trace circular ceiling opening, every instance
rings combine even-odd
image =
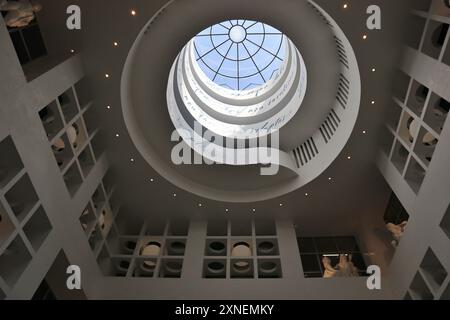
[[[323,10],[311,1],[279,0],[286,5],[267,0],[247,0],[255,5],[241,6],[239,1],[221,0],[214,1],[213,9],[207,0],[172,1],[143,27],[129,53],[122,73],[121,90],[122,111],[129,134],[138,151],[153,169],[176,186],[201,197],[228,202],[252,202],[270,199],[295,191],[317,178],[338,157],[350,137],[357,119],[361,94],[360,75],[355,55],[350,43],[335,21]],[[165,41],[170,28],[172,41]],[[200,124],[200,131],[195,130],[195,123]],[[248,16],[253,22],[241,19]],[[254,157],[253,149],[259,149]]]
[[[203,30],[187,43],[176,59],[170,73],[167,91],[168,110],[172,121],[179,135],[189,147],[205,158],[216,163],[231,165],[253,165],[262,163],[256,156],[250,160],[237,160],[235,156],[223,158],[223,154],[240,150],[249,150],[254,153],[261,149],[249,146],[264,146],[260,139],[270,137],[276,133],[292,119],[300,108],[306,92],[307,73],[303,58],[296,46],[278,30],[266,24],[256,21],[235,19],[217,23]],[[236,140],[237,148],[234,143],[226,145],[226,139]],[[213,155],[209,152],[212,143],[215,149]]]
[[[229,20],[214,25],[197,34],[194,40],[195,58],[200,68],[209,79],[215,83],[230,90],[244,91],[261,86],[273,78],[283,65],[285,57],[284,35],[276,29],[264,23],[248,20]]]

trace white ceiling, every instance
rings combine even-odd
[[[402,27],[403,15],[407,10],[407,0],[397,1],[366,0],[348,1],[350,8],[342,10],[342,1],[324,0],[317,1],[339,24],[353,45],[359,64],[362,81],[362,102],[360,114],[354,133],[342,154],[328,170],[307,186],[283,197],[259,203],[241,204],[224,203],[202,199],[185,191],[178,189],[156,173],[139,154],[129,137],[124,124],[120,103],[120,78],[127,54],[138,33],[151,17],[166,2],[162,0],[151,1],[139,0],[133,2],[133,8],[139,13],[134,17],[130,15],[130,2],[117,0],[103,1],[80,0],[76,1],[62,1],[42,0],[45,9],[41,14],[47,42],[50,51],[63,53],[73,49],[82,54],[86,72],[91,78],[95,94],[95,105],[104,120],[108,140],[110,144],[110,159],[118,176],[118,182],[123,198],[127,200],[130,214],[137,213],[148,215],[172,215],[247,218],[265,216],[289,217],[295,219],[303,235],[347,234],[354,233],[361,215],[378,215],[381,220],[390,191],[374,164],[378,134],[384,114],[384,106],[390,95],[392,72],[399,55],[399,39],[404,31]],[[69,3],[81,5],[83,16],[82,31],[68,31],[65,27],[65,15],[55,15],[56,12],[64,12]],[[255,12],[248,18],[258,20],[257,10],[252,0],[229,0],[214,2],[219,6],[217,16],[226,16],[228,6],[238,6],[245,12]],[[366,27],[366,7],[377,3],[382,7],[383,28],[379,31],[369,31]],[[177,43],[179,51],[186,41],[175,42],[176,29],[167,29],[165,38],[160,41]],[[144,84],[156,92],[166,93],[165,81],[155,84]],[[196,24],[195,6],[183,22]],[[154,105],[150,106],[163,113],[167,110],[166,105]],[[314,41],[316,29],[309,28],[310,41]],[[308,124],[294,129],[309,131]],[[227,182],[226,178],[217,174],[215,179]],[[362,40],[362,34],[368,34],[368,40]],[[104,77],[105,73],[112,75],[107,81]],[[111,45],[115,41],[119,42],[118,48]],[[282,31],[282,24],[273,23]],[[323,95],[332,94],[327,90],[323,90]],[[212,178],[216,169],[210,168]],[[372,67],[376,67],[377,72],[371,72]],[[120,138],[115,138],[115,133],[120,133]],[[111,105],[111,110],[106,109],[105,105]],[[216,23],[212,16],[210,24]],[[375,106],[369,103],[376,99]],[[249,179],[247,188],[253,183]],[[174,24],[173,28],[183,27]],[[153,28],[159,28],[156,22]],[[130,158],[136,159],[132,164]],[[198,30],[202,30],[200,23]]]

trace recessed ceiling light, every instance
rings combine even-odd
[[[111,109],[111,106],[109,105],[105,107],[108,109]]]
[[[119,134],[114,135],[117,137],[119,137]]]
[[[118,42],[114,42],[113,44],[114,46],[118,46]]]
[[[254,208],[251,210],[254,212],[256,212],[256,209]]]
[[[176,197],[178,195],[175,193],[174,192],[173,197]]]
[[[154,179],[152,178],[150,178],[150,182],[154,182]]]
[[[131,158],[130,161],[133,162],[136,160],[133,158]]]
[[[131,15],[135,16],[137,13],[135,10],[131,10]]]
[[[201,207],[202,207],[202,203],[199,203],[198,206]]]
[[[330,177],[327,179],[330,181],[333,179]]]
[[[367,35],[363,35],[362,39],[363,37],[363,40],[365,40],[369,37]]]
[[[227,212],[229,212],[229,209],[227,208],[224,210]]]
[[[376,68],[372,68],[371,71],[374,72],[376,71]]]
[[[374,99],[373,101],[372,99],[371,104],[374,105],[375,103]]]
[[[283,205],[283,203],[280,203],[279,206],[282,207]]]
[[[348,156],[347,159],[350,160],[351,158],[351,156]]]
[[[305,193],[305,196],[309,196],[309,194],[307,193]]]
[[[343,7],[345,9],[349,8],[348,7],[348,4],[344,4]]]
[[[366,134],[367,133],[364,129],[363,132],[363,134]]]
[[[70,52],[73,53],[76,51],[73,49],[71,49]]]
[[[105,78],[109,78],[111,76],[109,74],[105,74]]]

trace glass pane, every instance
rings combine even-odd
[[[271,78],[275,72],[280,68],[285,56],[284,38],[281,32],[274,28],[260,22],[244,20],[230,20],[219,23],[200,32],[194,39],[195,54],[200,67],[209,79],[220,85],[233,90],[245,90],[262,85]]]

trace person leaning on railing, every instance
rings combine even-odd
[[[358,270],[354,265],[352,261],[352,255],[339,254],[339,262],[334,268],[331,264],[331,260],[327,256],[323,256],[322,262],[324,269],[323,278],[344,277],[356,277],[359,275]]]
[[[35,13],[42,10],[42,5],[38,2],[34,0],[24,0],[14,1],[0,0],[0,11],[6,11],[8,12],[4,18],[5,22],[8,27],[15,28],[24,27],[30,24],[35,18]]]

